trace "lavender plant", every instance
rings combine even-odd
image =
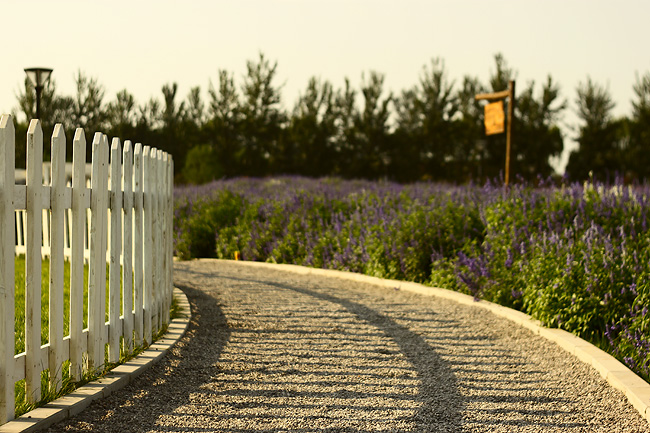
[[[408,280],[453,289],[524,311],[549,326],[564,328],[607,349],[642,376],[649,378],[650,338],[648,311],[650,292],[650,241],[647,224],[650,190],[646,187],[590,183],[555,186],[541,183],[535,187],[519,184],[507,190],[494,185],[460,187],[428,183],[400,185],[394,183],[286,177],[269,179],[232,179],[201,186],[175,189],[175,249],[180,258],[205,257],[234,258],[236,253],[244,260],[265,261],[353,271],[385,278]]]

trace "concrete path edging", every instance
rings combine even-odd
[[[416,293],[428,296],[434,296],[485,309],[499,316],[510,320],[553,342],[586,364],[590,365],[613,387],[623,392],[633,407],[650,423],[650,384],[648,383],[611,355],[575,335],[564,330],[544,327],[539,321],[533,319],[528,315],[516,310],[483,300],[476,300],[471,296],[450,290],[425,286],[417,283],[395,280],[383,279],[356,273],[327,269],[311,268],[295,265],[256,262],[238,261],[241,265],[256,267],[266,267],[306,275],[326,276],[372,284]]]
[[[33,410],[11,421],[0,426],[0,433],[26,433],[44,429],[67,418],[77,414],[89,406],[94,400],[105,397],[122,388],[162,359],[167,352],[184,334],[191,318],[191,312],[188,299],[181,290],[174,288],[174,294],[183,313],[183,317],[172,320],[165,335],[136,357],[127,362],[116,367],[104,376],[77,389],[70,393],[39,408]]]

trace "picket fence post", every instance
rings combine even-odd
[[[153,197],[152,203],[153,207],[154,223],[153,231],[154,241],[154,251],[158,252],[162,251],[162,222],[160,212],[161,205],[160,194],[162,182],[161,170],[162,154],[162,150],[155,150],[152,154],[153,166],[153,170],[155,178],[152,189]],[[163,275],[162,270],[162,254],[158,253],[154,255],[154,300],[155,326],[158,330],[162,325],[161,302],[164,291],[161,283]]]
[[[83,308],[84,294],[84,270],[85,242],[87,218],[87,208],[85,204],[89,194],[86,185],[85,167],[86,157],[86,141],[83,129],[77,127],[73,142],[72,202],[71,200],[72,216],[70,271],[70,314],[69,318],[70,340],[70,373],[73,380],[80,380],[83,369],[82,359],[85,346],[82,342],[84,312]]]
[[[66,187],[65,180],[65,162],[66,138],[61,124],[56,124],[51,141],[51,188],[50,197],[51,207],[50,226],[49,299],[49,335],[50,355],[48,361],[50,389],[57,391],[61,388],[62,377],[63,349],[64,279],[64,220]]]
[[[133,154],[130,140],[126,140],[123,147],[122,180],[124,203],[122,215],[123,219],[123,242],[122,276],[123,296],[122,302],[123,320],[123,333],[124,349],[128,354],[133,348],[133,275],[132,252],[133,236],[132,237],[133,216],[133,194],[132,190],[133,174]]]
[[[144,340],[150,343],[152,334],[152,305],[153,283],[153,258],[154,254],[153,233],[153,216],[152,193],[151,189],[156,179],[153,177],[152,160],[150,153],[150,146],[144,146],[143,153],[143,210],[144,216],[143,220],[144,224],[143,229],[143,256],[144,260],[143,267],[143,290],[144,312]]]
[[[168,181],[168,226],[168,248],[167,252],[169,263],[167,281],[168,287],[169,305],[171,305],[173,290],[173,259],[174,255],[173,234],[174,233],[173,226],[174,204],[173,206],[174,192],[174,162],[172,156],[169,154]],[[167,311],[168,319],[169,321],[169,311]]]
[[[172,266],[172,257],[169,253],[169,249],[173,247],[171,240],[172,230],[170,223],[173,210],[170,206],[172,202],[172,192],[169,187],[171,180],[170,166],[171,160],[170,155],[165,152],[163,159],[163,171],[165,179],[163,193],[163,203],[164,209],[163,213],[164,221],[164,238],[165,242],[164,249],[165,253],[163,257],[164,263],[164,271],[163,280],[165,283],[165,301],[163,306],[164,322],[169,323],[170,317],[171,299],[172,287],[169,280],[171,275],[170,270]]]
[[[91,210],[90,245],[90,250],[88,298],[88,370],[93,371],[103,365],[104,357],[105,331],[106,256],[105,235],[107,228],[107,202],[108,146],[106,136],[99,132],[94,135],[92,147]]]
[[[3,115],[0,119],[0,422],[13,419],[15,409],[13,378],[13,366],[15,345],[14,334],[14,305],[15,269],[14,252],[8,247],[14,244],[15,213],[14,208],[15,154],[15,134],[12,115]]]
[[[134,240],[133,247],[134,281],[135,290],[134,297],[134,318],[135,322],[134,331],[135,335],[134,344],[139,346],[143,343],[144,333],[144,314],[143,310],[144,306],[143,257],[144,252],[143,219],[143,149],[141,143],[136,143],[134,151],[134,214],[133,218],[134,224]]]
[[[28,401],[38,401],[41,396],[41,390],[40,373],[42,369],[40,348],[41,344],[41,306],[42,222],[42,170],[43,136],[40,120],[33,119],[30,123],[27,134],[27,150],[26,207],[27,224],[25,232],[26,236],[25,275],[25,298],[26,302],[25,311],[25,391]]]
[[[122,168],[121,164],[122,154],[119,137],[112,140],[111,153],[110,206],[110,240],[109,285],[109,336],[108,341],[109,345],[108,356],[108,361],[112,363],[119,361],[120,351],[120,337],[122,333],[120,318],[120,278],[121,274],[120,263],[120,257],[122,250],[122,230],[121,226],[122,220],[122,192],[121,188],[122,176]]]

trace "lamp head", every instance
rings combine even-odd
[[[42,88],[49,79],[53,69],[47,68],[24,68],[25,72],[35,88]]]

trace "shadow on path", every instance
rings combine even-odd
[[[417,373],[418,385],[417,399],[423,403],[419,408],[413,420],[416,426],[417,431],[460,431],[462,423],[462,414],[465,405],[463,397],[459,392],[454,373],[424,338],[377,311],[357,302],[308,289],[279,284],[271,281],[263,281],[268,285],[296,292],[339,305],[369,324],[380,330],[397,345]],[[441,430],[430,430],[436,426],[440,426]]]
[[[192,318],[185,334],[162,360],[124,388],[105,398],[97,400],[77,416],[50,427],[46,432],[70,432],[81,431],[130,433],[134,432],[160,431],[157,421],[160,417],[173,412],[178,407],[188,403],[191,394],[199,389],[214,373],[216,364],[231,334],[221,307],[216,299],[200,289],[182,285],[175,285],[185,293],[188,298],[192,312]],[[208,346],[212,346],[212,350],[204,350]],[[193,431],[210,431],[198,429]]]
[[[254,271],[223,263],[214,266],[182,265],[176,275],[191,304],[192,318],[187,333],[164,359],[120,392],[98,401],[77,417],[52,427],[49,431],[142,432],[154,431],[199,432],[226,431],[247,433],[281,431],[308,432],[330,431],[353,432],[385,430],[384,425],[394,421],[393,431],[447,432],[532,429],[582,431],[588,425],[571,417],[573,401],[560,390],[542,393],[538,392],[547,374],[506,348],[498,347],[485,326],[476,330],[448,310],[410,307],[403,297],[358,292],[349,289],[361,284],[322,279],[317,283],[305,277],[287,277],[280,272]],[[405,304],[392,303],[390,296]]]

